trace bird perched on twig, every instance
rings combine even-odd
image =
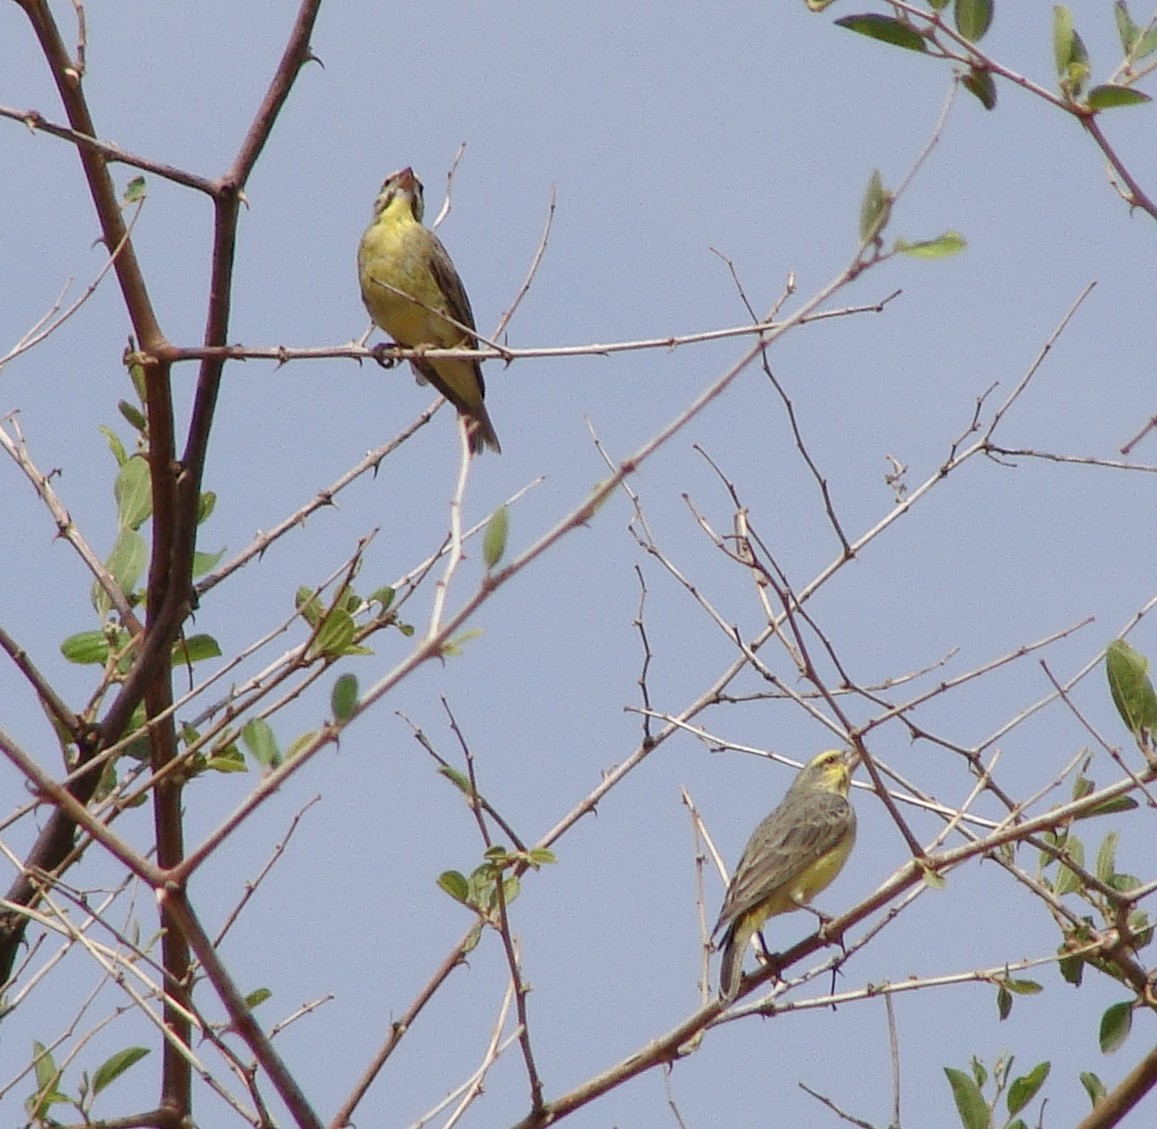
[[[372,221],[362,237],[358,251],[358,271],[362,298],[373,321],[403,347],[471,348],[476,326],[469,299],[452,261],[438,237],[423,225],[424,204],[422,184],[408,167],[386,177],[374,205]],[[471,451],[476,453],[484,447],[502,450],[484,404],[485,386],[478,361],[470,359],[435,359],[415,358],[410,361],[420,382],[431,384],[455,406],[468,432]]]
[[[768,918],[803,907],[837,877],[855,843],[856,815],[848,799],[851,771],[845,753],[828,749],[803,766],[778,807],[760,823],[748,841],[726,893],[720,916],[712,935],[725,928],[720,969],[720,997],[727,1001],[738,993],[747,945]]]

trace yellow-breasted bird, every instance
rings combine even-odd
[[[424,204],[422,184],[408,167],[386,177],[373,208],[373,218],[361,239],[357,255],[361,296],[373,321],[403,347],[470,348],[474,343],[475,320],[464,286],[445,248],[435,234],[423,225]],[[484,404],[485,386],[478,361],[468,359],[412,359],[412,365],[420,383],[429,383],[455,406],[468,430],[471,452],[479,452],[485,445],[500,452],[499,442]]]
[[[855,844],[856,815],[847,797],[852,779],[847,756],[841,750],[827,750],[802,767],[779,806],[760,823],[748,841],[729,886],[713,936],[726,927],[720,969],[720,997],[728,1001],[738,993],[746,950],[752,938],[769,917],[801,908],[835,879]]]

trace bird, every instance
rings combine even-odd
[[[374,204],[371,222],[360,240],[357,258],[361,296],[373,322],[403,347],[467,348],[474,344],[476,325],[469,298],[447,251],[436,235],[423,225],[424,201],[422,184],[409,166],[386,177]],[[485,387],[478,360],[412,358],[411,362],[419,383],[430,383],[456,408],[467,430],[472,454],[487,448],[502,450],[484,403]]]
[[[855,843],[856,814],[848,798],[851,774],[847,754],[835,748],[821,753],[801,769],[779,805],[758,825],[748,841],[727,890],[712,937],[724,930],[720,971],[720,999],[733,1000],[739,989],[747,945],[768,918],[803,907],[837,877]]]

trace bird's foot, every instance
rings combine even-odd
[[[387,351],[399,348],[396,342],[381,342],[373,347],[370,352],[375,361],[382,367],[388,369],[395,367],[399,362],[398,358],[385,355]]]

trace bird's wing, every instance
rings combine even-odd
[[[779,807],[759,825],[746,846],[728,891],[714,932],[752,910],[782,887],[792,882],[811,865],[838,845],[848,833],[850,823],[854,829],[854,810],[846,798],[832,792],[816,792],[798,798],[787,813]]]
[[[431,235],[430,269],[439,290],[445,297],[447,302],[446,312],[456,321],[475,330],[476,325],[470,302],[459,275],[441,241],[436,236]]]

